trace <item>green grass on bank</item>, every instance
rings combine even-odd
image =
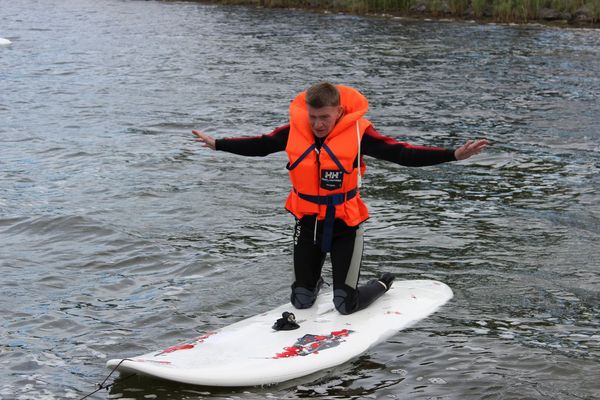
[[[331,11],[357,13],[396,13],[406,15],[426,14],[436,17],[450,16],[455,17],[489,18],[500,22],[525,22],[545,19],[550,20],[569,20],[573,22],[584,22],[596,24],[600,23],[600,0],[224,0],[219,3],[251,4],[269,7],[326,9]]]

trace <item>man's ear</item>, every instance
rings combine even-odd
[[[338,109],[338,115],[337,119],[341,118],[345,113],[345,109],[343,105],[340,105]]]

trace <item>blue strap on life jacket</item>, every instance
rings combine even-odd
[[[327,144],[323,143],[322,147],[328,154],[337,167],[346,174],[350,174],[350,172],[345,169],[341,163]]]
[[[286,167],[288,170],[292,170],[297,167],[299,163],[303,161],[310,153],[312,150],[316,149],[316,144],[312,144],[292,163],[287,165]],[[335,155],[331,149],[327,144],[323,143],[322,147],[328,154],[337,167],[346,174],[350,174],[351,172],[346,170],[339,160]]]
[[[293,189],[301,199],[320,205],[327,205],[324,223],[321,245],[321,250],[328,253],[331,249],[333,234],[333,229],[335,217],[335,206],[350,200],[358,194],[357,187],[345,193],[340,193],[328,195],[317,196],[300,193]]]
[[[297,167],[300,162],[309,155],[312,150],[316,148],[316,144],[312,144],[301,154],[299,158],[290,165],[289,162],[286,167],[288,170],[292,170]]]

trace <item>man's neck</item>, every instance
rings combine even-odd
[[[316,148],[319,149],[321,148],[327,136],[323,137],[324,138],[319,138],[319,137],[312,135],[314,136],[315,144]]]

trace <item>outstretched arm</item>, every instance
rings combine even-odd
[[[366,130],[361,142],[363,154],[402,165],[412,167],[420,167],[434,165],[455,160],[454,150],[433,147],[417,146],[407,143],[398,141],[390,137],[385,136],[376,131],[373,126],[369,126]]]
[[[370,156],[399,164],[404,166],[415,167],[434,165],[446,162],[466,159],[481,152],[489,143],[486,139],[477,140],[475,141],[469,140],[462,146],[456,149],[448,149],[431,147],[417,146],[402,142],[397,141],[391,137],[384,136],[377,132],[373,126],[369,126],[366,130],[361,143],[363,147],[363,153]]]
[[[199,130],[193,130],[192,132],[196,137],[196,141],[203,143],[207,147],[216,150],[223,151],[245,156],[265,156],[269,154],[285,150],[289,133],[289,125],[285,125],[276,129],[272,132],[264,135],[249,137],[241,137],[220,139],[216,139],[209,135]]]
[[[481,152],[489,143],[487,139],[476,140],[477,141],[468,140],[464,145],[460,147],[455,150],[454,155],[457,160],[463,160],[468,158]]]

